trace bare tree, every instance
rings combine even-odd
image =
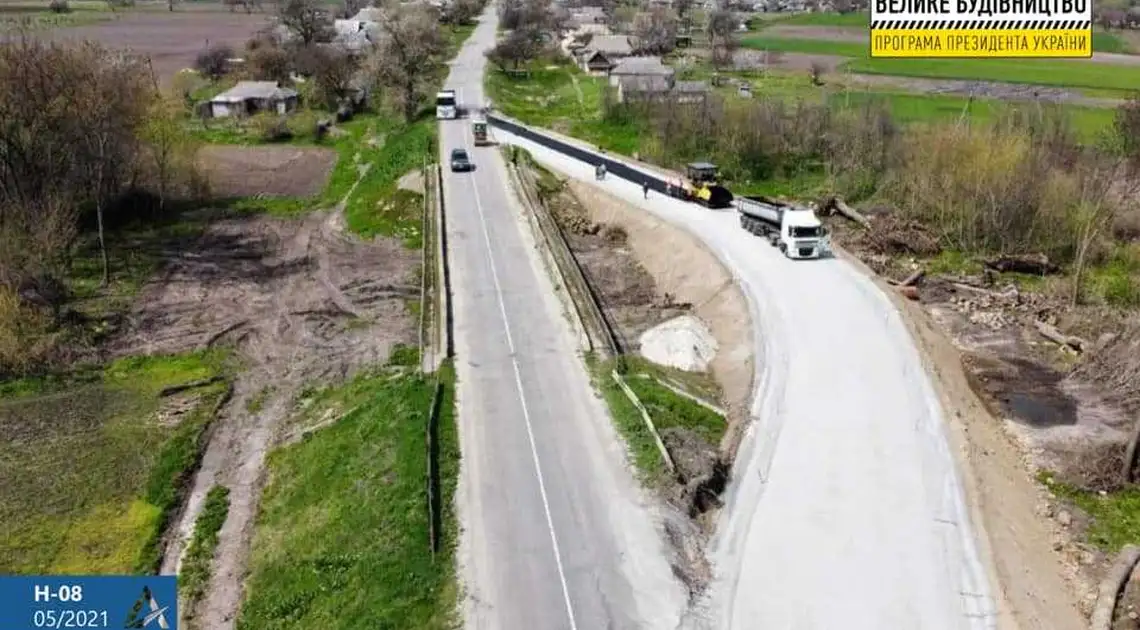
[[[363,9],[371,5],[370,4],[369,0],[343,0],[343,3],[338,14],[343,19],[349,19],[355,16]]]
[[[677,20],[663,7],[655,7],[648,12],[638,14],[634,19],[633,33],[637,40],[637,46],[640,52],[658,55],[667,54],[675,48],[678,29]]]
[[[212,80],[218,80],[228,74],[230,59],[234,58],[234,50],[225,44],[213,46],[199,53],[195,61],[195,69],[204,76]]]
[[[461,25],[467,25],[473,23],[483,9],[485,4],[483,0],[453,0],[442,11],[441,18],[446,24]]]
[[[257,80],[269,80],[281,83],[289,80],[293,69],[293,61],[288,51],[281,47],[270,43],[259,43],[258,45],[248,47],[246,58],[246,66],[252,77]]]
[[[739,45],[737,38],[737,28],[739,24],[739,20],[733,12],[723,9],[718,9],[709,16],[707,31],[710,44],[713,66],[719,69],[727,67],[732,64],[735,52]]]
[[[504,0],[499,6],[499,25],[504,30],[513,30],[526,27],[542,30],[554,31],[560,26],[550,0]]]
[[[407,122],[414,120],[430,86],[438,76],[442,67],[439,57],[445,49],[445,43],[440,33],[437,13],[424,5],[399,5],[389,10],[379,24],[381,33],[373,54],[369,60],[371,71],[378,84],[391,89]]]
[[[153,101],[140,137],[146,144],[156,183],[160,213],[165,207],[165,202],[176,175],[185,171],[193,169],[193,161],[197,151],[197,144],[183,125],[184,108],[177,99],[160,96]]]
[[[505,37],[498,42],[494,48],[487,52],[487,59],[503,70],[517,70],[519,66],[536,58],[543,48],[543,41],[541,32],[533,28],[520,28],[512,31]]]
[[[279,5],[279,16],[281,23],[300,39],[302,44],[307,45],[314,43],[331,41],[334,34],[332,17],[329,11],[315,0],[282,0]]]
[[[356,57],[346,52],[339,50],[310,46],[299,57],[299,69],[307,76],[312,77],[315,89],[315,96],[327,110],[336,110],[351,93],[352,81],[360,65]]]

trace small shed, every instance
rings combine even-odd
[[[292,89],[280,87],[275,81],[242,81],[230,89],[210,99],[210,114],[214,117],[246,116],[265,111],[284,114],[294,109],[298,102],[298,92]]]

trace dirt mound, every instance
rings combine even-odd
[[[1110,399],[1131,413],[1140,412],[1140,317],[1135,316],[1122,327],[1120,333],[1114,333],[1099,341],[1100,349],[1092,352],[1090,358],[1075,370],[1073,375],[1101,385]]]

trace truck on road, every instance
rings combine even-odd
[[[472,130],[475,146],[483,146],[488,145],[487,122],[481,115],[480,117],[473,121]]]
[[[458,117],[459,109],[457,99],[456,91],[452,89],[446,89],[438,92],[436,99],[436,115],[437,119],[454,119]]]
[[[807,259],[818,258],[828,255],[830,248],[826,230],[812,209],[795,206],[763,196],[738,196],[735,200],[742,228],[754,234],[765,238],[789,258],[796,259]]]

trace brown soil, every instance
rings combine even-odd
[[[663,322],[688,312],[686,305],[674,303],[663,295],[659,296],[654,279],[642,266],[628,245],[628,236],[622,227],[602,222],[595,222],[574,193],[567,189],[547,200],[548,206],[566,236],[575,257],[582,266],[593,289],[597,293],[606,315],[615,329],[624,352],[636,351],[639,336],[647,330]]]
[[[725,406],[729,410],[730,424],[720,451],[730,458],[735,451],[735,443],[751,397],[754,362],[749,326],[745,324],[750,318],[747,303],[730,275],[715,256],[689,234],[595,187],[570,179],[567,186],[588,212],[592,221],[603,225],[620,227],[627,236],[621,255],[639,267],[645,275],[640,291],[655,295],[659,304],[669,295],[669,303],[691,304],[691,313],[706,323],[717,340],[719,349],[711,365],[713,375],[722,388]]]
[[[129,49],[135,53],[149,57],[155,72],[163,82],[167,82],[179,71],[193,66],[196,56],[208,45],[227,44],[239,51],[254,33],[268,24],[268,17],[265,13],[248,15],[242,12],[187,10],[181,7],[175,12],[123,12],[108,20],[92,24],[35,33],[37,37],[59,42],[89,40],[113,49]]]
[[[215,221],[195,244],[174,254],[158,277],[145,288],[113,350],[120,355],[183,351],[220,344],[233,345],[245,364],[232,397],[216,424],[184,513],[166,548],[162,573],[174,573],[206,493],[216,483],[230,487],[230,513],[221,532],[212,584],[197,613],[201,628],[231,628],[240,602],[246,555],[253,528],[266,453],[280,437],[280,426],[296,393],[306,382],[343,379],[360,367],[384,362],[395,344],[415,341],[414,324],[405,303],[419,296],[412,275],[419,256],[393,241],[378,239],[364,244],[345,234],[340,212],[317,212],[297,221],[255,217]],[[246,402],[270,392],[259,411],[250,412]]]
[[[762,34],[777,37],[807,39],[815,39],[833,41],[870,43],[868,28],[856,26],[852,27],[836,27],[797,25],[774,25],[764,29]]]
[[[312,147],[274,146],[239,146],[209,145],[199,150],[198,161],[208,178],[212,194],[220,198],[252,197],[259,195],[289,197],[312,197],[323,190],[337,158],[335,150]]]

